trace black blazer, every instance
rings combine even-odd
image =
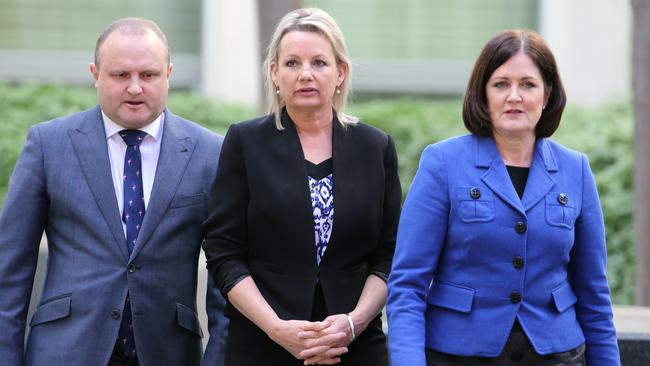
[[[217,286],[226,294],[239,279],[251,275],[265,299],[281,319],[310,319],[317,278],[320,282],[329,314],[346,313],[354,310],[367,277],[372,272],[389,273],[395,244],[401,197],[401,189],[397,169],[397,156],[392,139],[382,131],[362,123],[345,128],[334,117],[333,126],[333,179],[334,215],[332,235],[320,267],[316,264],[316,251],[312,208],[304,155],[293,123],[285,112],[283,116],[284,131],[277,130],[272,115],[232,125],[224,140],[217,176],[211,191],[210,215],[205,224],[207,238],[204,244],[209,269]],[[231,317],[239,312],[229,303],[225,313]]]

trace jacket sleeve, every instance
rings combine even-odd
[[[446,231],[450,206],[446,171],[442,153],[437,146],[433,145],[426,148],[423,152],[418,170],[412,183],[403,208],[398,231],[396,249],[388,285],[389,291],[387,304],[389,348],[392,366],[426,366],[425,353],[425,324],[426,297],[446,236]]]
[[[398,162],[396,150],[392,139],[389,135],[384,157],[384,172],[385,176],[383,210],[383,215],[381,228],[380,241],[378,247],[370,261],[370,272],[376,274],[381,278],[386,279],[390,271],[393,255],[394,254],[397,229],[400,213],[402,192],[398,172]]]
[[[210,196],[209,215],[204,225],[206,236],[203,246],[207,261],[207,269],[213,277],[216,285],[225,296],[228,292],[237,282],[250,274],[246,261],[248,249],[247,222],[247,209],[249,197],[246,169],[237,125],[233,125],[229,128],[223,143],[216,177],[211,189]]]
[[[40,135],[38,127],[31,127],[26,142],[17,162],[9,182],[9,190],[0,217],[0,274],[0,287],[3,291],[0,300],[0,365],[23,365],[24,343],[26,320],[37,262],[39,247],[46,219],[48,202],[45,185],[43,159]]]
[[[213,276],[207,275],[206,298],[205,305],[208,322],[209,340],[205,348],[202,365],[224,365],[225,347],[227,335],[228,319],[224,314],[225,306],[225,300],[222,294],[214,284]],[[210,132],[210,141],[214,140],[214,146],[218,161],[223,141],[223,137],[216,135]],[[219,164],[214,164],[214,170],[210,170],[210,174],[206,181],[206,186],[209,187],[214,181],[216,173]],[[209,160],[213,163],[215,160]],[[210,159],[210,157],[205,158]]]
[[[606,273],[606,250],[604,221],[595,181],[586,156],[582,155],[582,161],[583,195],[581,212],[576,221],[575,230],[575,240],[571,255],[569,267],[571,284],[577,297],[576,312],[578,320],[586,339],[586,363],[591,366],[604,365],[620,365],[619,353],[613,319],[609,289]]]

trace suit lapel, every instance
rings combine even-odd
[[[531,208],[549,192],[556,183],[549,173],[558,170],[556,162],[553,154],[545,139],[539,138],[536,142],[535,150],[533,159],[529,173],[522,201],[525,210],[527,211]]]
[[[336,245],[336,239],[338,231],[341,226],[340,222],[342,218],[349,217],[353,217],[353,213],[348,212],[349,207],[347,198],[354,197],[355,185],[359,183],[355,178],[350,176],[354,168],[354,159],[357,155],[354,150],[353,140],[351,140],[344,127],[341,125],[336,116],[336,112],[334,112],[333,125],[332,148],[332,156],[333,160],[332,169],[333,184],[334,210],[334,218],[332,226],[332,231],[326,252],[323,258],[323,262],[327,257],[327,253],[332,247]]]
[[[523,214],[530,209],[538,202],[551,190],[555,183],[549,172],[556,172],[558,168],[553,154],[545,139],[537,138],[535,145],[535,149],[524,192],[523,197],[519,199],[503,161],[498,153],[493,139],[489,138],[476,136],[476,166],[489,169],[481,178],[485,184],[489,187],[502,199],[518,211]]]
[[[308,183],[306,163],[300,140],[293,122],[288,115],[285,108],[282,115],[282,122],[285,127],[285,129],[279,133],[278,147],[283,151],[282,175],[287,182],[291,182],[291,186],[295,187],[295,191],[289,193],[294,198],[289,201],[298,203],[295,207],[297,214],[292,216],[297,219],[294,223],[297,236],[303,239],[296,241],[302,243],[308,244],[300,247],[305,249],[304,254],[312,258],[314,265],[316,265],[316,245],[314,237],[314,226],[310,187]]]
[[[96,107],[86,113],[83,120],[78,128],[68,130],[69,137],[80,164],[81,170],[86,180],[112,235],[125,261],[128,259],[127,247],[117,202],[114,190],[105,132],[100,108]]]
[[[475,136],[476,146],[476,167],[488,168],[487,172],[480,179],[499,197],[519,212],[525,215],[525,212],[522,203],[517,194],[512,183],[504,163],[499,154],[494,141],[491,137],[485,137]]]
[[[141,231],[138,236],[137,243],[130,258],[135,258],[145,245],[167,210],[188,165],[196,144],[196,139],[188,135],[179,123],[177,117],[165,109],[165,114],[160,152],[153,185],[148,205],[143,222]]]

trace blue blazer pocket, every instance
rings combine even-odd
[[[198,193],[200,194],[188,195],[179,195],[173,198],[171,203],[170,208],[178,208],[191,206],[201,204],[207,204],[207,197],[205,193]]]
[[[177,321],[178,325],[196,334],[203,339],[203,334],[198,317],[195,311],[189,307],[180,303],[176,303],[177,313]]]
[[[572,229],[576,220],[576,214],[575,197],[572,193],[556,192],[551,192],[545,196],[546,206],[546,220],[550,225]]]
[[[453,310],[466,313],[471,310],[475,293],[474,289],[450,283],[432,283],[427,299],[428,304]]]
[[[64,318],[70,316],[71,304],[71,293],[48,299],[38,306],[30,322],[30,327]]]
[[[490,189],[467,186],[465,187],[457,187],[456,190],[457,210],[460,220],[467,223],[476,222],[487,222],[492,221],[495,217],[495,209],[493,193]],[[480,194],[471,195],[473,190],[480,192]]]
[[[565,282],[552,290],[552,295],[556,308],[559,312],[563,312],[573,306],[577,301],[577,297],[573,292],[568,282]]]

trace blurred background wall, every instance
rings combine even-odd
[[[541,32],[554,50],[572,102],[583,105],[596,105],[610,100],[628,97],[630,93],[631,24],[630,3],[619,0],[355,0],[298,0],[277,2],[284,5],[317,6],[331,13],[343,29],[355,67],[353,86],[357,95],[397,95],[458,96],[462,94],[473,62],[485,41],[499,30],[510,28],[529,28]],[[195,90],[216,99],[261,106],[260,44],[268,40],[258,34],[260,22],[275,24],[278,16],[272,12],[258,12],[258,0],[188,0],[181,2],[170,0],[116,0],[109,2],[74,0],[0,0],[0,80],[13,82],[32,81],[49,81],[73,85],[91,85],[88,69],[97,35],[111,21],[123,16],[141,16],[154,19],[168,36],[174,64],[173,87]]]

